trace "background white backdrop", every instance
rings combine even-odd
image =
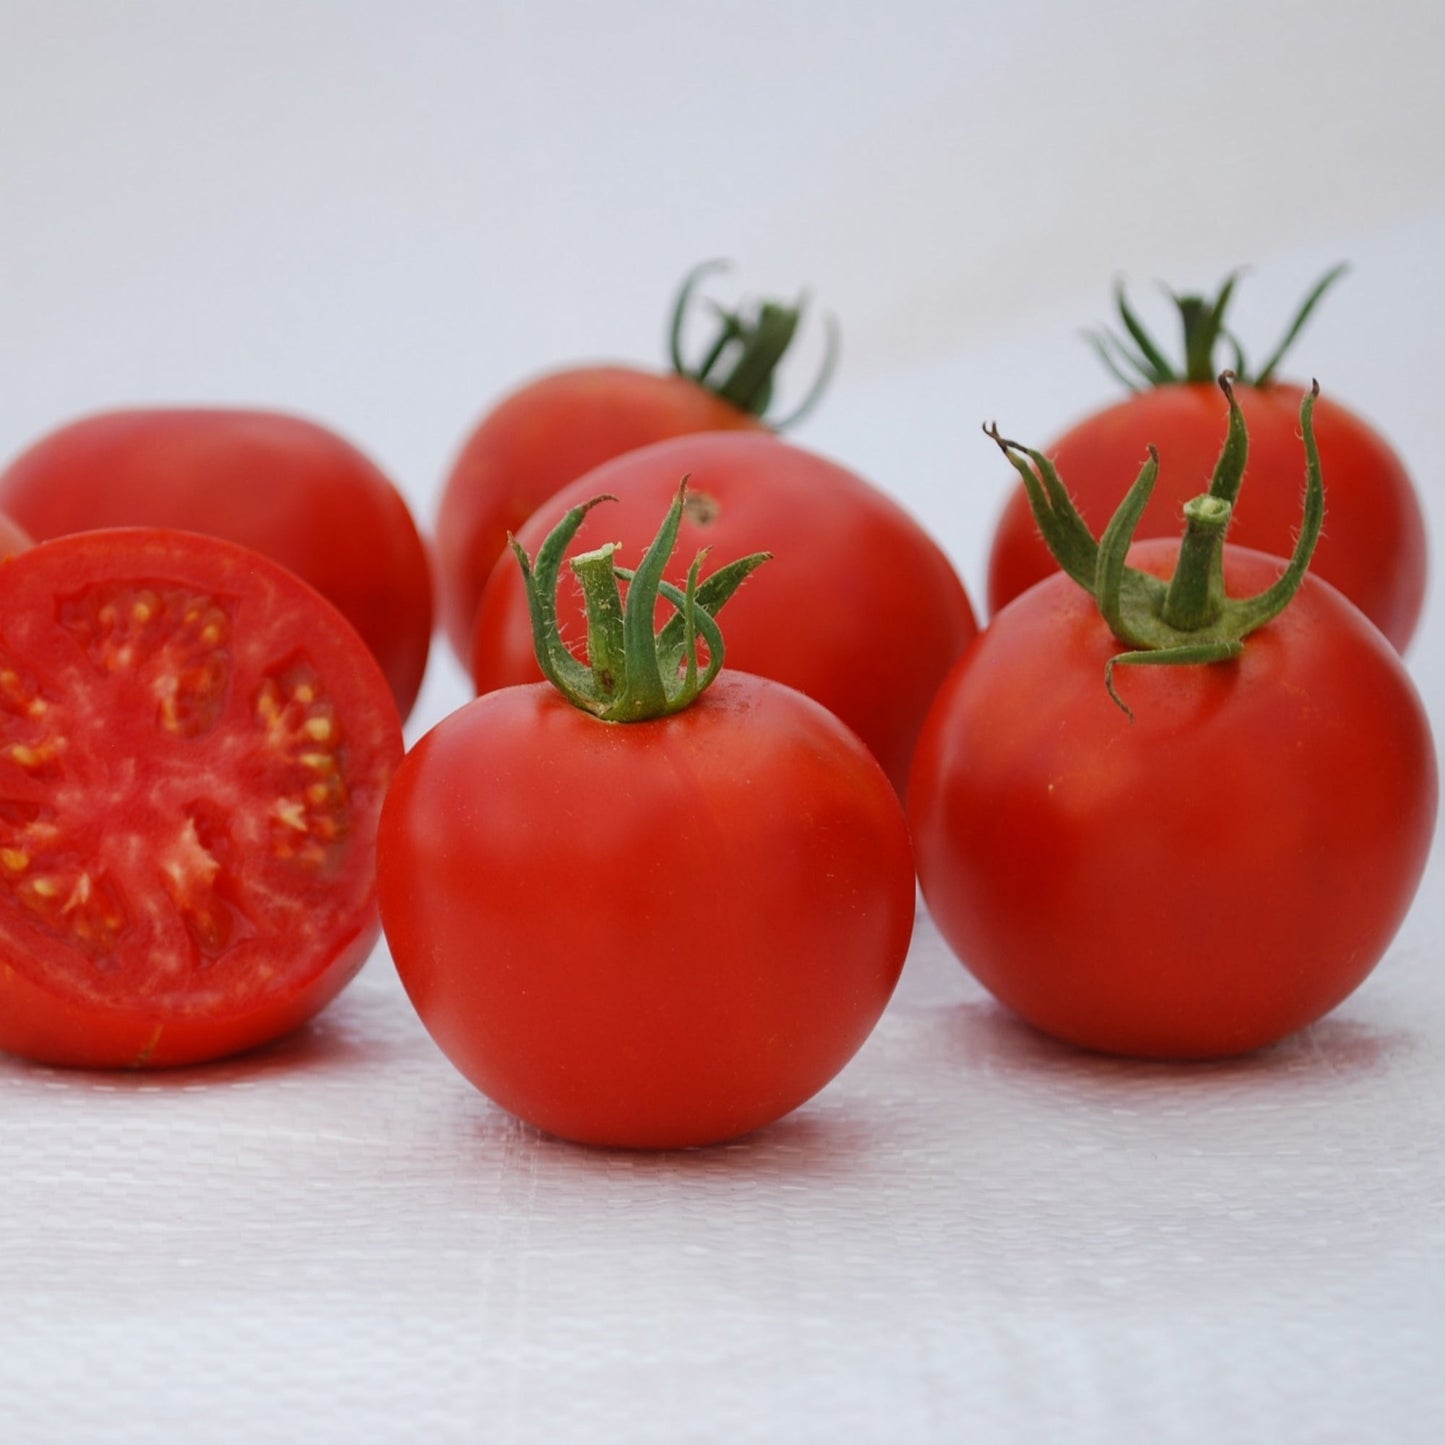
[[[1445,230],[1445,10],[1429,0],[1334,8],[1280,0],[821,3],[217,3],[0,0],[0,456],[77,412],[124,403],[204,401],[280,406],[334,425],[389,470],[428,527],[451,454],[485,405],[529,374],[580,358],[661,359],[664,312],[679,276],[702,257],[731,256],[748,291],[811,291],[843,324],[844,360],[833,393],[796,436],[872,476],[939,535],[979,597],[985,536],[1006,485],[981,420],[1040,443],[1116,391],[1077,334],[1105,317],[1118,274],[1160,320],[1153,281],[1209,290],[1239,264],[1238,329],[1271,343],[1305,289],[1339,258],[1355,263],[1296,349],[1297,367],[1376,420],[1416,471],[1435,537],[1445,535],[1438,428]],[[454,1077],[406,1010],[383,952],[318,1027],[254,1060],[156,1081],[87,1080],[0,1062],[0,1400],[14,1441],[346,1439],[1434,1441],[1445,1435],[1437,1346],[1445,1332],[1445,994],[1438,861],[1407,929],[1376,977],[1334,1018],[1267,1058],[1214,1070],[1133,1069],[1056,1051],[992,1009],[923,925],[895,1007],[844,1078],[791,1121],[733,1149],[659,1161],[580,1154],[519,1130]],[[1409,660],[1437,722],[1445,716],[1445,628],[1438,586]],[[412,735],[467,695],[440,643]]]

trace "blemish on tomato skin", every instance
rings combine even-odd
[[[706,527],[715,523],[722,511],[722,506],[716,497],[706,492],[690,491],[684,502],[684,512],[688,519],[696,525]]]
[[[142,1068],[147,1066],[153,1058],[163,1033],[163,1025],[156,1025],[152,1033],[130,1062],[129,1068]]]

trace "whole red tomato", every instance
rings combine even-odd
[[[38,540],[84,530],[135,525],[172,528],[222,537],[272,557],[326,596],[361,634],[382,668],[403,717],[410,710],[422,682],[432,630],[430,567],[423,543],[403,498],[386,476],[356,448],[326,428],[298,417],[268,411],[198,408],[155,408],[98,413],[63,426],[34,444],[0,473],[0,505]]]
[[[766,434],[735,432],[681,438],[633,451],[591,472],[547,502],[516,535],[523,548],[535,549],[566,510],[600,493],[616,497],[616,503],[589,515],[576,536],[579,550],[612,540],[639,555],[684,474],[691,480],[680,535],[684,552],[706,548],[717,566],[766,547],[773,555],[765,588],[745,588],[728,606],[728,665],[781,681],[816,699],[857,732],[901,791],[922,717],[940,681],[976,630],[974,615],[958,576],[940,548],[898,505],[860,477],[831,461]],[[525,587],[516,567],[498,566],[482,597],[472,655],[473,679],[479,693],[539,678]],[[566,588],[557,600],[565,637],[585,637],[580,597]]]
[[[1135,359],[1143,390],[1077,423],[1047,448],[1086,523],[1099,528],[1115,510],[1152,443],[1159,453],[1159,481],[1138,528],[1138,537],[1178,536],[1181,508],[1206,482],[1225,438],[1229,410],[1214,381],[1213,354],[1231,288],[1228,282],[1218,301],[1205,308],[1194,298],[1180,298],[1191,365],[1184,371]],[[1344,591],[1402,652],[1414,633],[1423,605],[1428,564],[1425,525],[1417,493],[1399,457],[1380,434],[1351,410],[1324,397],[1316,407],[1315,422],[1330,510],[1328,524],[1315,552],[1311,570]],[[1249,430],[1250,460],[1230,542],[1283,557],[1291,553],[1299,508],[1299,409],[1305,388],[1273,377],[1279,350],[1265,369],[1238,379],[1235,392]],[[988,602],[991,615],[1057,567],[1035,525],[1021,486],[1010,496],[997,526],[988,563]],[[1312,295],[1290,333],[1291,338],[1330,280],[1333,272]]]
[[[399,719],[385,680],[353,628],[317,593],[269,559],[220,539],[153,528],[71,533],[0,562],[0,1049],[47,1063],[101,1067],[185,1064],[214,1058],[267,1041],[305,1021],[333,997],[364,962],[378,935],[374,847],[382,797],[403,752]]]
[[[853,734],[816,703],[777,682],[726,670],[702,693],[659,714],[618,704],[604,716],[588,709],[625,675],[622,697],[634,698],[631,643],[617,647],[614,667],[592,667],[596,690],[573,702],[549,682],[502,689],[471,702],[427,733],[405,759],[385,804],[378,852],[382,918],[400,977],[429,1032],[458,1069],[492,1100],[540,1129],[580,1143],[639,1148],[683,1147],[734,1138],[781,1117],[820,1090],[858,1050],[886,1006],[908,951],[916,885],[903,811],[885,775]],[[651,627],[657,578],[648,597],[627,609],[628,628]],[[687,674],[652,663],[657,698]],[[556,670],[565,684],[587,671],[574,661]],[[553,626],[551,656],[562,649]]]
[[[1291,600],[1241,642],[1211,620],[1171,657],[1126,651],[1149,641],[1121,637],[1074,578],[1057,572],[1002,610],[942,685],[920,739],[908,798],[923,895],[939,930],[968,969],[1007,1006],[1055,1037],[1101,1051],[1161,1058],[1211,1058],[1260,1048],[1321,1017],[1356,988],[1380,959],[1409,907],[1426,865],[1439,787],[1428,719],[1395,651],[1355,607],[1323,580],[1306,575]],[[1256,596],[1278,586],[1285,564],[1260,552],[1223,548],[1226,593]],[[1165,578],[1181,553],[1181,543],[1155,538],[1128,553],[1132,568]],[[1313,507],[1302,536],[1318,529],[1319,509]],[[1134,576],[1123,585],[1137,597],[1146,590]]]
[[[721,334],[700,365],[690,367],[681,356],[681,330],[696,283],[711,266],[703,266],[688,276],[673,311],[672,373],[619,365],[590,365],[567,368],[529,382],[490,409],[466,439],[445,482],[436,525],[438,592],[443,626],[459,660],[469,662],[480,595],[495,564],[506,552],[507,539],[551,496],[598,465],[634,449],[677,436],[708,431],[761,429],[773,395],[773,373],[799,323],[801,308],[765,303],[752,315],[723,311]],[[826,369],[808,400],[812,401],[826,381]]]

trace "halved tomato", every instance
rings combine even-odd
[[[0,563],[0,1049],[45,1062],[100,1067],[178,1064],[210,1059],[261,1043],[297,1026],[328,1002],[363,963],[378,937],[374,840],[383,795],[403,752],[399,717],[386,680],[358,633],[319,594],[267,557],[216,538],[155,528],[77,533],[41,543]]]

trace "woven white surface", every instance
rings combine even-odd
[[[1388,963],[1342,1013],[1268,1055],[1232,1064],[1175,1068],[1102,1061],[1051,1045],[981,998],[924,923],[898,995],[875,1036],[835,1085],[789,1120],[734,1146],[661,1157],[586,1151],[540,1138],[490,1106],[451,1071],[415,1022],[384,957],[313,1028],[246,1061],[159,1078],[90,1078],[1,1063],[0,1391],[7,1441],[538,1441],[1352,1440],[1437,1441],[1445,1409],[1441,1375],[1445,1017],[1436,914],[1413,920]]]
[[[0,1060],[0,1441],[5,1445],[222,1445],[309,1441],[596,1445],[892,1442],[1437,1445],[1445,1435],[1445,870],[1439,847],[1414,911],[1377,973],[1328,1020],[1260,1057],[1215,1066],[1131,1066],[1055,1047],[988,1003],[922,918],[899,991],[873,1038],[833,1086],[791,1118],[735,1146],[657,1157],[583,1151],[539,1137],[487,1104],[440,1057],[405,1002],[384,949],[315,1025],[251,1058],[162,1076],[84,1076]],[[935,5],[662,6],[257,3],[237,10],[151,0],[127,7],[9,3],[0,55],[3,308],[1,451],[7,456],[64,416],[119,401],[221,400],[293,407],[332,424],[376,454],[429,522],[449,454],[485,401],[530,372],[580,354],[653,358],[667,285],[703,255],[736,255],[745,282],[784,291],[805,277],[841,315],[848,344],[835,392],[796,436],[877,480],[938,535],[979,597],[985,539],[1006,480],[980,422],[1037,443],[1115,393],[1076,334],[1103,317],[1115,267],[1149,308],[1153,278],[1205,288],[1245,261],[1236,322],[1263,350],[1309,283],[1342,256],[1355,265],[1297,349],[1303,365],[1392,436],[1420,482],[1438,554],[1445,530],[1439,318],[1445,314],[1445,112],[1436,76],[1445,20],[1433,0],[1336,17],[1301,3]],[[1445,568],[1409,659],[1439,733],[1445,731]],[[467,695],[440,643],[412,736]]]

